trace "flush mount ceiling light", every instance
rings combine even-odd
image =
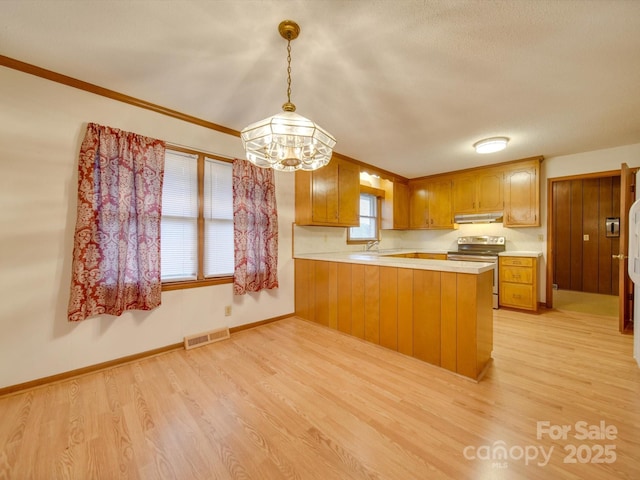
[[[314,170],[324,166],[329,163],[336,141],[334,137],[321,127],[310,120],[295,113],[296,107],[291,101],[291,41],[297,38],[300,32],[299,26],[291,20],[284,20],[279,25],[278,29],[280,34],[287,42],[287,102],[282,105],[283,112],[252,124],[243,129],[241,133],[241,138],[247,159],[258,167],[275,169],[281,171]]]
[[[508,142],[509,142],[509,138],[505,137],[494,137],[477,141],[473,146],[477,153],[484,154],[497,152],[505,149]]]

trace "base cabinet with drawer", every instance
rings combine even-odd
[[[537,257],[507,256],[499,256],[499,305],[501,306],[536,311],[538,307],[537,266]]]

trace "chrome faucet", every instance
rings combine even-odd
[[[377,247],[376,250],[379,250],[379,241],[377,240],[373,240],[375,241],[368,241],[365,247],[365,251],[370,251],[373,247]]]

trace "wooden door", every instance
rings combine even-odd
[[[477,183],[477,211],[490,213],[503,211],[504,207],[503,194],[503,173],[500,171],[490,171],[478,176]]]
[[[312,221],[319,223],[337,223],[338,219],[338,175],[339,173],[337,161],[333,161],[324,167],[312,172],[312,183],[311,192],[312,198],[311,202],[312,206]]]
[[[359,166],[352,163],[340,160],[338,163],[338,174],[337,183],[338,197],[337,201],[338,205],[338,223],[342,225],[359,226],[359,198],[360,192],[359,188],[360,182],[359,178],[360,174]]]
[[[409,189],[408,185],[400,183],[394,183],[393,212],[393,228],[400,229],[405,229],[409,227]]]
[[[554,272],[553,283],[561,290],[570,290],[613,295],[618,295],[618,272],[619,262],[611,256],[619,251],[619,238],[607,236],[605,220],[609,217],[620,217],[620,175],[592,174],[572,179],[553,181],[551,191],[553,202],[550,218],[552,231]]]
[[[381,229],[409,229],[409,185],[389,180],[383,179],[381,185],[385,193],[382,203],[381,214]]]
[[[626,163],[621,164],[620,213],[620,225],[619,254],[612,257],[619,259],[619,329],[621,333],[628,333],[632,332],[633,326],[633,285],[629,278],[627,261],[628,255],[628,228],[629,222],[628,211],[635,198],[635,170],[630,169]]]
[[[453,228],[452,199],[452,181],[448,179],[429,183],[429,228]]]
[[[475,175],[459,175],[454,178],[453,185],[453,193],[454,213],[458,214],[471,213],[475,213],[477,209],[476,200],[476,186],[477,184]]]
[[[504,226],[513,227],[536,226],[540,226],[539,207],[539,168],[536,164],[532,166],[523,166],[510,171],[506,172],[504,187],[504,201],[505,205],[504,214]]]
[[[506,173],[505,184],[505,217],[504,222],[505,226],[534,226],[538,225],[538,213],[537,208],[538,202],[536,185],[538,180],[537,175],[537,169],[534,167],[515,169]]]
[[[410,229],[421,229],[428,228],[428,192],[426,183],[422,182],[410,185],[409,211]]]

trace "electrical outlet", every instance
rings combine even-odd
[[[544,235],[542,234],[538,234],[538,241],[542,242],[543,240],[544,242]]]
[[[589,234],[584,234],[583,236],[583,240],[585,241],[589,241],[590,239],[590,238]]]
[[[225,314],[225,316],[231,316],[232,312],[232,308],[231,305],[227,305],[224,310]]]

